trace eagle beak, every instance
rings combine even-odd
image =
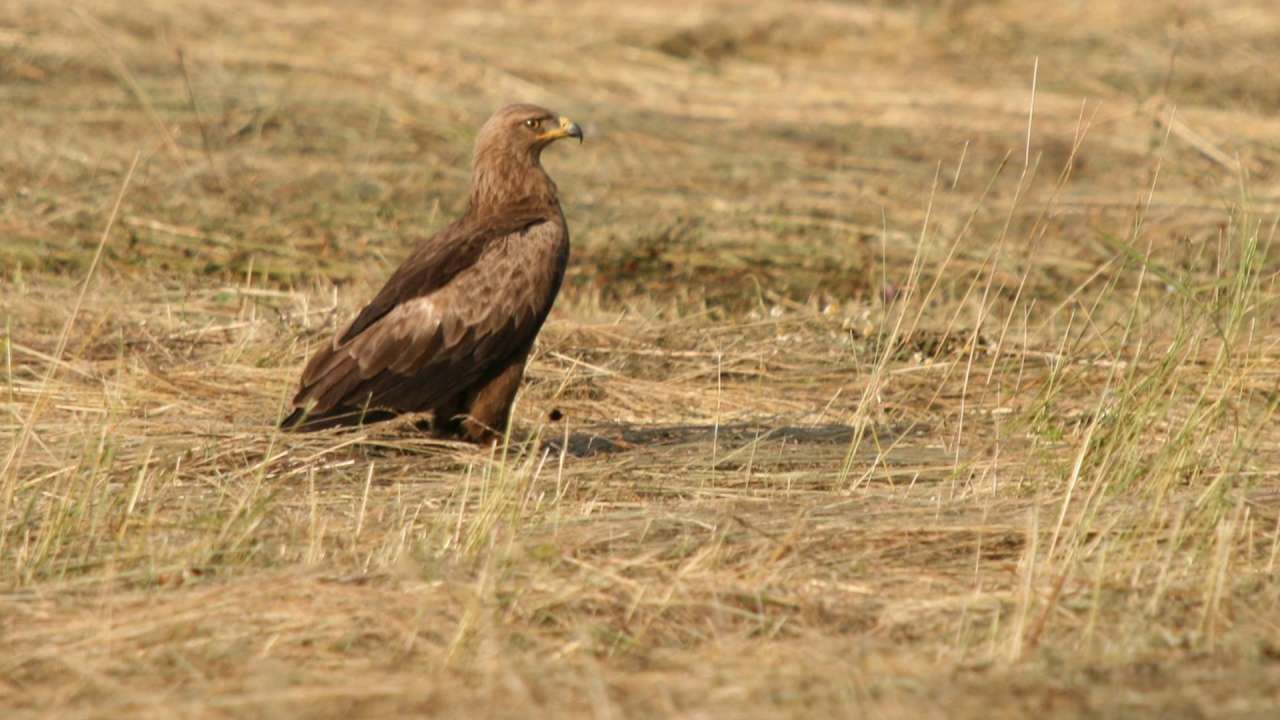
[[[583,132],[579,125],[565,117],[560,117],[559,122],[562,130],[566,136],[578,139],[580,144],[583,142],[584,138]]]
[[[584,135],[580,126],[568,118],[561,116],[558,120],[558,128],[547,132],[542,135],[541,139],[546,142],[566,137],[570,137],[578,139],[580,143],[583,141]]]

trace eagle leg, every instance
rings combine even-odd
[[[429,426],[418,425],[419,429],[428,430],[431,436],[444,439],[462,436],[462,421],[465,416],[465,409],[467,402],[467,393],[462,392],[431,408],[432,416]]]
[[[475,387],[467,395],[466,417],[461,420],[461,432],[467,440],[475,443],[496,442],[506,430],[512,406],[523,375],[527,353],[519,353],[495,375]]]

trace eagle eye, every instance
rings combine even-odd
[[[540,127],[542,123],[541,119],[534,118],[526,120],[523,124],[528,128],[536,130]]]

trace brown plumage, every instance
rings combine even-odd
[[[541,150],[560,137],[583,137],[577,124],[534,105],[518,104],[499,109],[481,128],[476,140],[469,207],[462,217],[417,245],[376,296],[308,361],[283,429],[309,430],[386,419],[399,413],[432,411],[432,432],[479,442],[494,439],[504,431],[527,356],[559,290],[568,256],[569,236],[555,185],[540,165]]]

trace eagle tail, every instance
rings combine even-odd
[[[391,411],[378,409],[349,408],[344,407],[321,413],[308,412],[305,407],[297,407],[278,424],[280,429],[289,432],[311,432],[338,427],[350,427],[389,420],[398,414]]]

